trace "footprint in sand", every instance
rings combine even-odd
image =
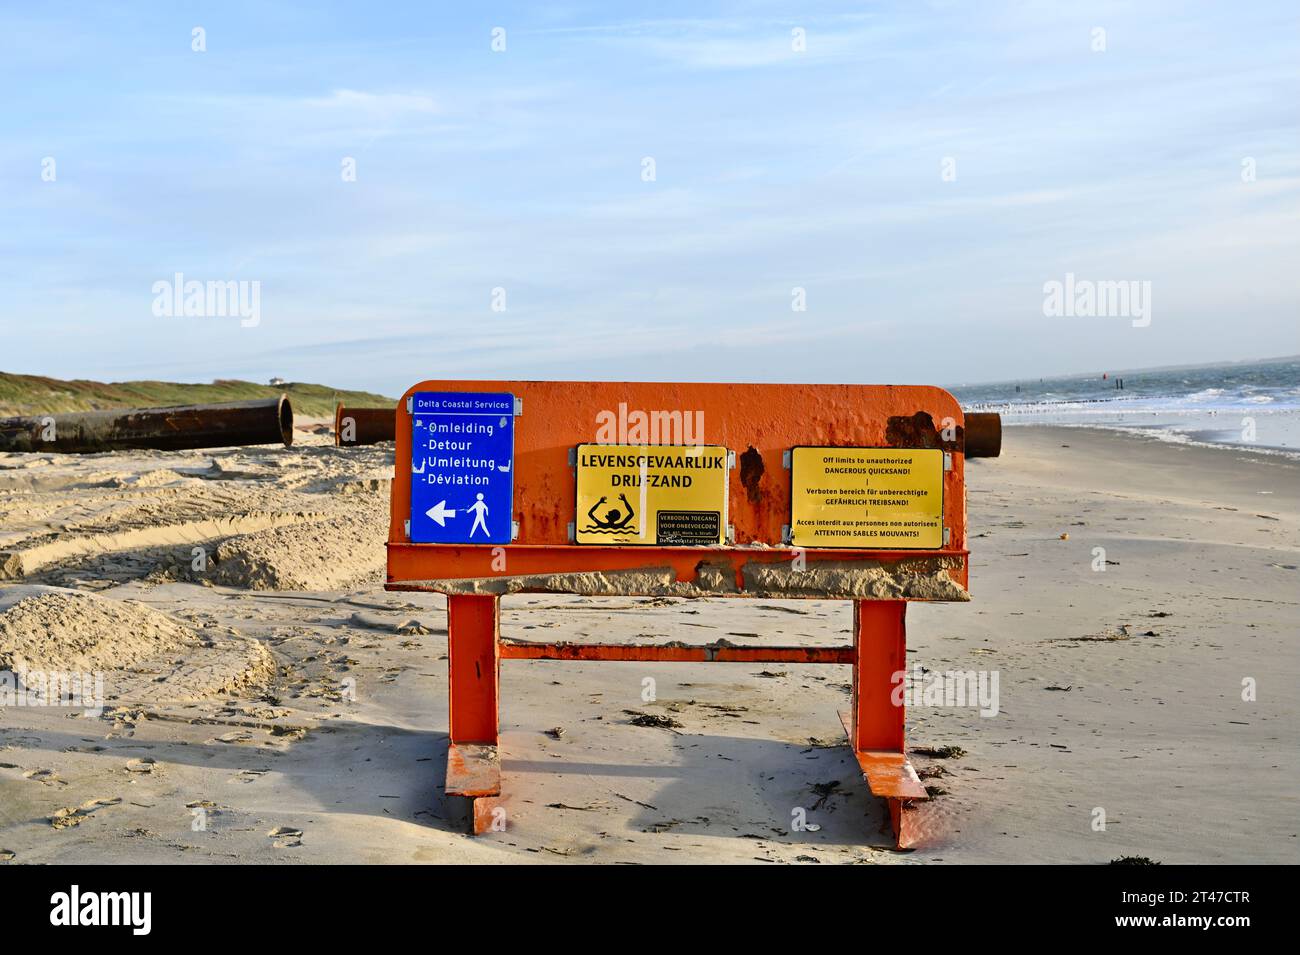
[[[48,786],[63,786],[68,784],[61,779],[55,771],[51,769],[33,769],[23,773],[24,778],[38,782]]]
[[[222,816],[229,812],[229,808],[212,801],[204,799],[186,803],[186,809],[190,812],[192,819],[200,821],[199,829],[206,829],[208,820],[217,816]]]
[[[206,741],[207,744],[219,742],[235,744],[253,742],[253,736],[247,732],[239,731],[232,731]]]
[[[267,835],[273,839],[273,848],[287,848],[300,847],[302,843],[303,831],[292,827],[278,827],[269,831]]]
[[[78,826],[86,818],[99,809],[108,806],[116,805],[122,802],[121,798],[92,799],[75,808],[71,807],[59,808],[49,819],[50,825],[56,829],[63,829]]]

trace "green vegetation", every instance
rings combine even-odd
[[[201,404],[271,397],[284,393],[289,396],[296,415],[307,417],[332,417],[337,402],[356,407],[393,407],[397,399],[365,392],[342,390],[311,383],[287,383],[279,387],[237,380],[219,380],[206,384],[142,381],[107,383],[84,380],[65,381],[48,377],[0,373],[0,416],[127,408],[160,407],[187,404]]]

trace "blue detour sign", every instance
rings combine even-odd
[[[512,538],[513,502],[514,398],[510,394],[418,392],[412,395],[412,427],[410,540],[415,543],[508,544]]]

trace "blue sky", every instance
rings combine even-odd
[[[314,4],[252,3],[6,4],[0,15],[0,294],[0,370],[113,380],[283,377],[393,393],[431,377],[955,383],[1300,353],[1300,7],[1292,2],[1156,2],[1137,3],[619,4]],[[1153,321],[1043,316],[1043,285],[1070,272],[1083,279],[1151,281]],[[260,281],[260,324],[243,328],[236,317],[156,317],[152,285],[179,272],[188,279]],[[792,311],[792,288],[805,289],[807,311]],[[192,51],[192,28],[205,30],[206,52]],[[356,182],[343,181],[343,158],[356,159]],[[505,288],[506,311],[492,310],[494,288]],[[491,49],[495,27],[505,29],[505,51]],[[655,181],[643,181],[643,158],[654,158]],[[806,50],[793,50],[792,30],[804,30]],[[1257,178],[1241,179],[1248,156]]]

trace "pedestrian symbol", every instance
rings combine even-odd
[[[489,508],[484,502],[484,496],[481,492],[476,495],[476,502],[466,509],[474,513],[475,517],[474,523],[470,531],[470,539],[481,526],[485,536],[490,536],[485,521],[485,517],[488,512]]]

